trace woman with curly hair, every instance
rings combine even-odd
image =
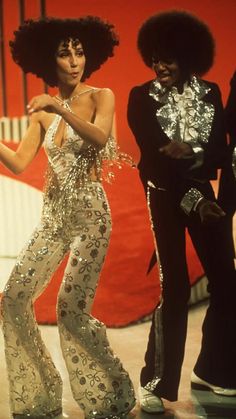
[[[236,345],[235,336],[232,336],[236,321],[235,304],[236,281],[233,260],[227,251],[223,223],[224,213],[216,202],[210,181],[216,178],[217,171],[228,158],[223,119],[223,110],[219,88],[216,84],[204,80],[200,77],[207,72],[212,65],[214,56],[214,40],[207,26],[196,17],[184,11],[168,11],[150,17],[142,26],[138,35],[138,47],[144,63],[154,71],[155,79],[133,88],[130,93],[128,108],[128,121],[141,152],[139,166],[140,176],[145,189],[156,247],[162,292],[160,300],[154,312],[145,359],[145,365],[141,372],[141,386],[139,390],[141,407],[146,412],[159,413],[164,411],[163,398],[173,401],[177,399],[186,338],[188,306],[190,291],[189,275],[187,267],[185,233],[187,228],[208,279],[208,290],[210,294],[210,303],[204,320],[201,350],[191,377],[192,387],[201,387],[226,396],[236,395],[236,364],[235,359]]]
[[[125,417],[134,405],[134,393],[132,384],[119,359],[114,355],[107,339],[105,325],[90,315],[97,284],[107,250],[111,228],[110,210],[101,182],[103,176],[102,165],[104,159],[117,159],[116,150],[112,132],[114,109],[114,96],[111,89],[92,87],[84,81],[112,55],[118,40],[111,24],[104,22],[99,18],[90,16],[77,19],[47,19],[26,21],[15,33],[10,45],[13,58],[23,71],[35,74],[51,86],[58,86],[57,96],[45,94],[34,97],[29,103],[30,125],[16,153],[0,143],[0,161],[16,174],[22,172],[30,163],[43,143],[49,160],[41,221],[18,258],[3,294],[2,309],[6,359],[10,386],[10,408],[14,418],[27,417],[41,418],[58,416],[62,410],[62,380],[43,342],[34,317],[32,306],[34,301],[48,284],[52,274],[69,251],[69,257],[58,298],[57,313],[61,347],[68,372],[74,398],[88,419],[108,418],[113,419]]]

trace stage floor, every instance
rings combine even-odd
[[[166,413],[162,415],[150,415],[140,411],[139,406],[135,408],[136,414],[135,419],[150,419],[155,418],[159,419],[164,418],[172,419],[176,418],[181,419],[192,419],[203,418],[225,419],[236,418],[236,397],[226,397],[216,396],[210,392],[197,391],[191,392],[190,387],[190,376],[199,348],[201,337],[201,324],[206,308],[206,303],[203,303],[190,309],[187,342],[179,395],[179,401],[174,403],[165,402],[166,408]],[[125,367],[129,372],[134,384],[136,390],[138,386],[139,376],[140,369],[143,363],[143,358],[150,326],[149,322],[118,329],[107,329],[108,335],[111,345],[116,353],[121,359]],[[83,414],[73,399],[71,393],[66,370],[59,347],[59,338],[56,326],[40,326],[43,337],[60,372],[63,378],[64,384],[63,409],[63,415],[56,419],[83,419]],[[0,419],[10,419],[8,403],[8,388],[4,355],[3,348],[3,340],[2,333],[0,333],[0,382],[1,386],[0,397]]]

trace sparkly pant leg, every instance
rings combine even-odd
[[[113,353],[109,345],[106,335],[106,329],[104,325],[90,314],[97,284],[107,250],[111,226],[110,213],[103,190],[100,186],[95,186],[85,193],[81,193],[79,198],[80,204],[74,220],[74,239],[71,245],[71,251],[58,299],[58,321],[62,350],[69,374],[72,391],[75,399],[85,412],[86,418],[118,418],[130,410],[134,403],[134,391],[127,372],[123,368],[121,362]]]
[[[64,255],[66,248],[62,241],[53,242],[46,239],[44,228],[41,224],[33,234],[27,245],[18,258],[17,262],[3,293],[2,306],[3,328],[5,343],[5,350],[10,390],[10,406],[12,413],[27,415],[38,415],[42,417],[49,412],[61,410],[62,381],[43,342],[35,320],[32,304],[35,299],[40,294]]]
[[[158,396],[168,399],[172,401],[177,400],[178,389],[184,355],[184,351],[187,328],[188,302],[190,294],[190,288],[185,249],[185,226],[181,217],[172,202],[171,197],[168,192],[150,188],[147,196],[153,230],[158,251],[158,264],[160,272],[161,288],[161,301],[158,305],[153,315],[151,328],[145,358],[145,365],[142,369],[141,374],[141,385],[151,391]]]

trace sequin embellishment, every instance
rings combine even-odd
[[[102,155],[85,142],[69,127],[69,137],[61,148],[57,147],[53,141],[55,131],[60,119],[56,117],[46,135],[45,144],[50,167],[46,184],[41,222],[19,256],[3,293],[2,306],[3,329],[5,342],[5,350],[10,389],[10,408],[14,417],[49,417],[62,409],[62,380],[43,342],[34,317],[33,302],[48,284],[53,273],[68,252],[69,257],[58,296],[57,313],[61,347],[69,375],[72,392],[75,400],[84,411],[86,419],[116,419],[124,417],[135,404],[134,390],[128,374],[123,367],[119,359],[114,355],[107,339],[105,325],[90,315],[99,277],[107,251],[111,229],[110,209],[102,186],[99,181],[91,182],[90,177],[90,170],[93,164],[100,172]]]
[[[157,80],[153,81],[150,87],[149,95],[163,105],[157,111],[156,116],[163,130],[168,137],[173,140],[184,141],[189,143],[194,146],[207,143],[211,130],[215,110],[213,104],[204,102],[202,98],[208,93],[210,89],[205,83],[194,76],[189,83],[185,83],[183,93],[179,94],[176,87],[174,85],[171,89],[163,88]]]

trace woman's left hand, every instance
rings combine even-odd
[[[56,100],[51,96],[47,94],[41,94],[43,95],[34,96],[31,100],[27,106],[28,112],[30,114],[43,110],[50,113],[55,113],[58,107],[60,106]]]
[[[175,140],[172,140],[169,144],[165,146],[160,148],[159,151],[166,156],[175,159],[179,159],[183,158],[192,157],[193,156],[193,152],[192,147],[188,144],[184,142],[180,142]]]

